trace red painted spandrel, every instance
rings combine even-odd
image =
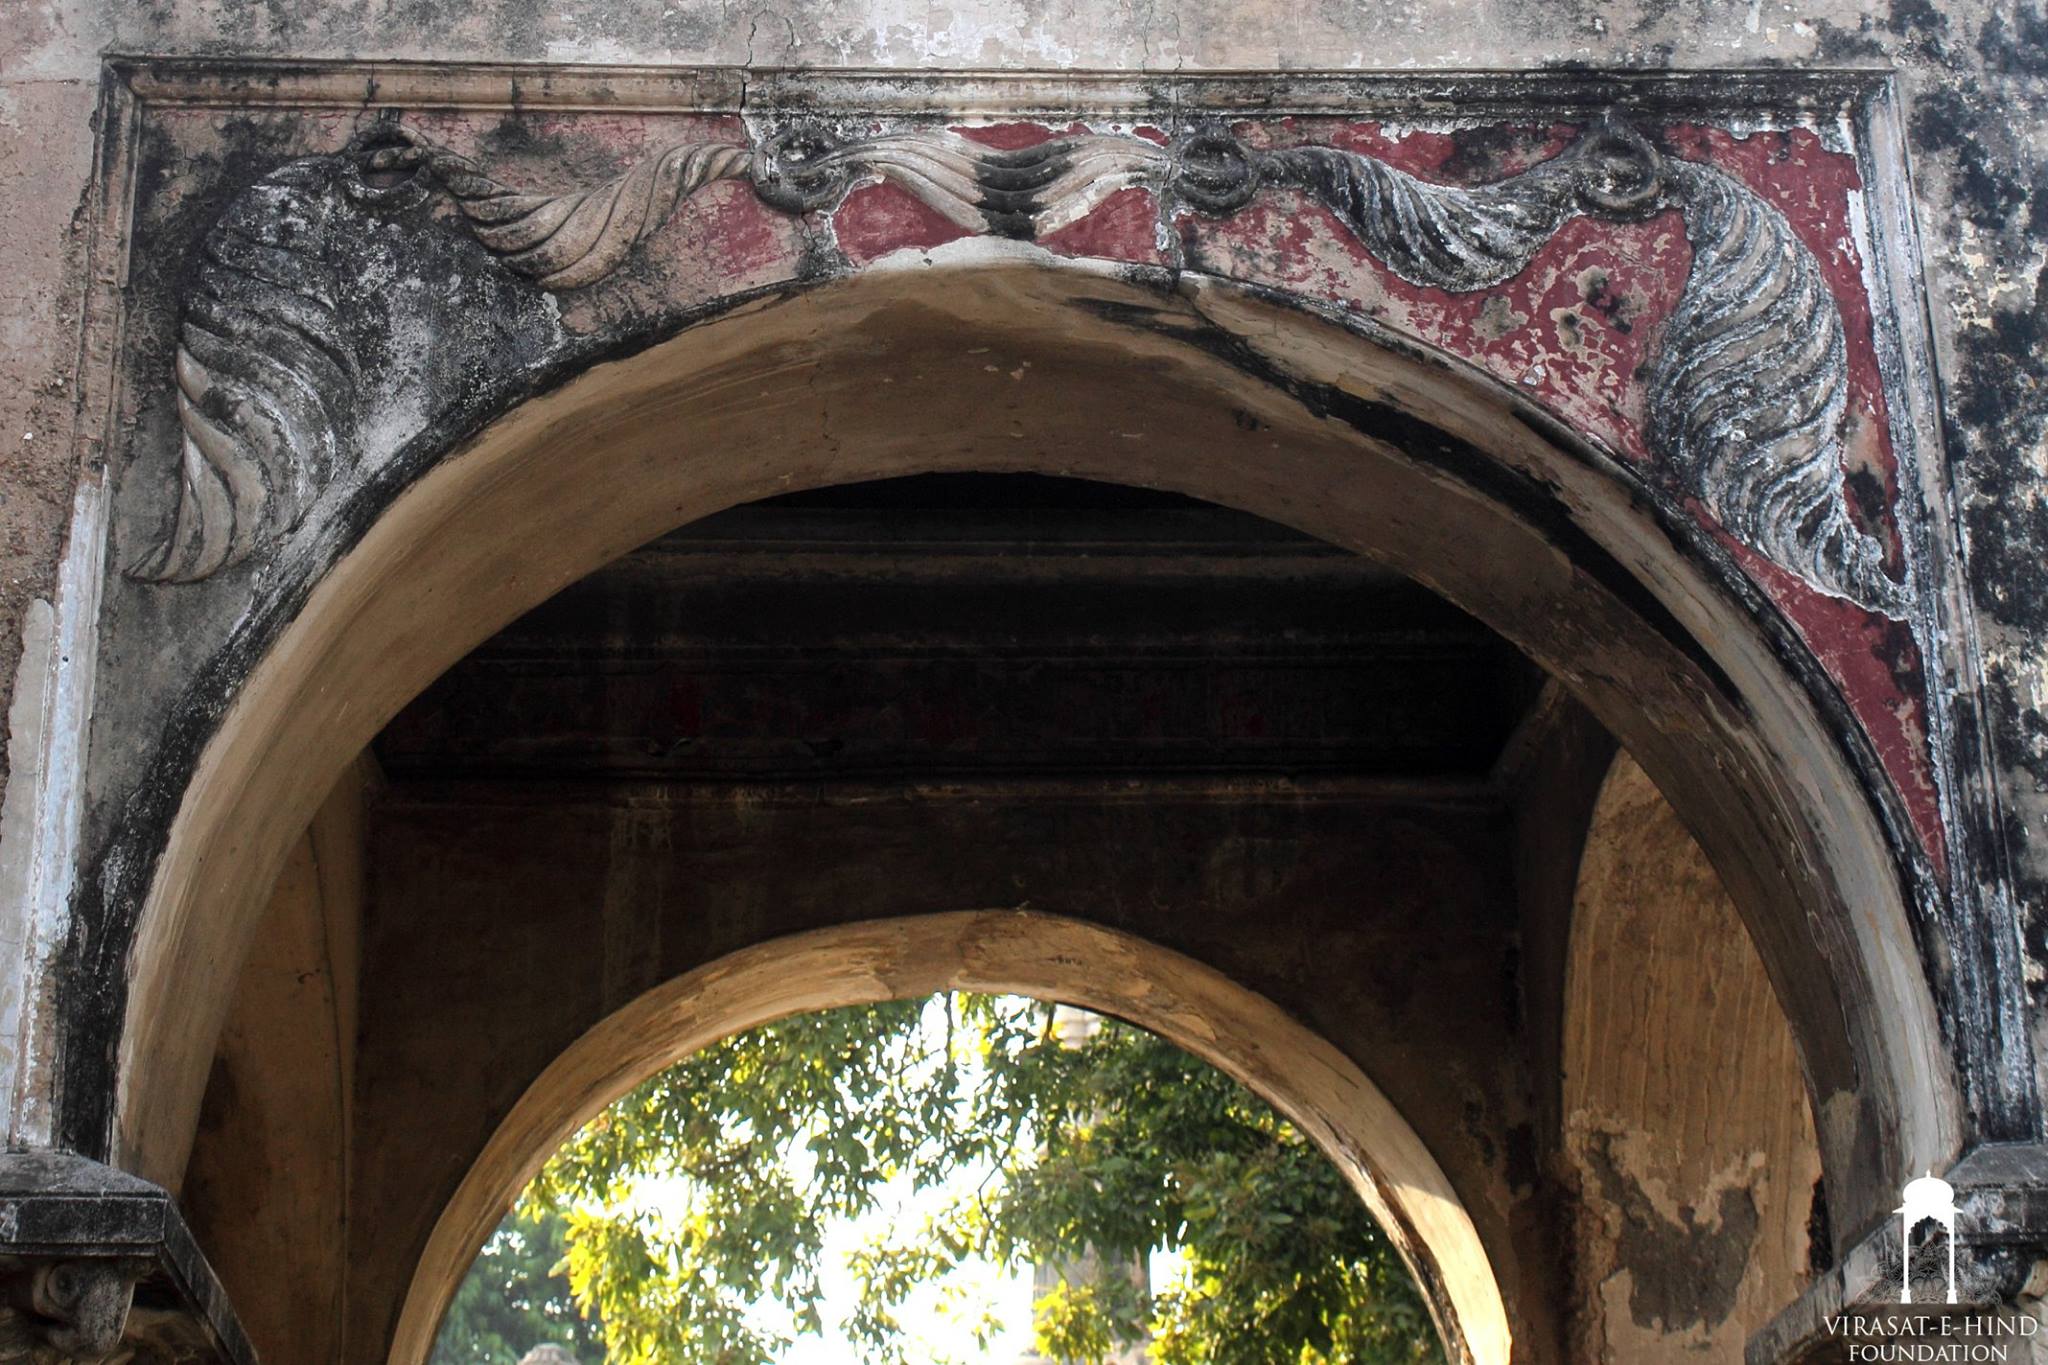
[[[1159,222],[1157,197],[1149,190],[1133,187],[1112,194],[1079,220],[1040,239],[1039,246],[1062,256],[1110,259],[1124,262],[1163,265],[1170,259],[1158,241]]]
[[[974,234],[901,188],[885,181],[858,186],[849,192],[833,216],[834,234],[841,250],[855,267],[863,266],[892,252],[907,249],[927,250]]]
[[[717,242],[716,253],[706,253],[706,263],[734,278],[760,284],[784,277],[793,268],[795,242],[786,218],[771,211],[743,182],[727,182],[706,187],[680,208],[673,224],[681,240]]]
[[[1891,776],[1912,825],[1938,871],[1946,871],[1947,849],[1928,749],[1924,673],[1919,650],[1907,624],[1875,615],[1849,602],[1819,591],[1719,530],[1717,536],[1746,571],[1785,612],[1851,704],[1881,764]]]
[[[1225,219],[1185,214],[1176,224],[1189,267],[1264,284],[1351,310],[1468,361],[1517,387],[1572,426],[1654,475],[1656,457],[1647,445],[1644,375],[1691,270],[1691,248],[1676,210],[1633,224],[1581,218],[1568,221],[1518,276],[1491,289],[1462,294],[1409,285],[1367,252],[1333,214],[1300,193],[1272,190]],[[1721,129],[1671,129],[1673,154],[1715,164],[1776,205],[1814,255],[1842,313],[1850,364],[1845,469],[1871,478],[1883,505],[1869,529],[1894,548],[1897,475],[1878,367],[1864,269],[1849,222],[1860,183],[1853,157],[1831,151],[1809,130],[1736,137]],[[1907,628],[1817,590],[1745,549],[1738,559],[1805,637],[1867,730],[1937,865],[1946,859],[1926,738],[1924,664]],[[1353,150],[1437,183],[1481,183],[1515,173],[1569,146],[1576,128],[1502,130],[1485,136],[1408,133],[1391,137],[1378,125],[1291,121],[1274,128],[1242,127],[1245,141],[1269,147],[1307,140]]]
[[[1898,470],[1876,347],[1867,276],[1850,221],[1862,185],[1854,157],[1828,149],[1813,131],[1799,129],[1738,135],[1719,129],[1683,126],[1665,130],[1673,153],[1713,165],[1738,179],[1780,211],[1816,260],[1842,317],[1848,372],[1845,473],[1870,480],[1882,492],[1872,518],[1854,497],[1847,500],[1852,516],[1885,545],[1894,571],[1899,559],[1896,513]],[[1746,550],[1740,556],[1752,575],[1791,619],[1841,688],[1899,789],[1913,824],[1938,868],[1946,865],[1946,850],[1927,741],[1925,663],[1907,628],[1818,591]]]
[[[955,126],[952,131],[978,144],[999,150],[1021,150],[1041,145],[1059,138],[1088,135],[1092,130],[1083,123],[1075,122],[1058,128],[1039,123],[1017,122],[999,124]]]
[[[1677,303],[1690,260],[1690,250],[1675,214],[1642,223],[1613,224],[1584,218],[1568,221],[1520,274],[1491,289],[1463,294],[1411,285],[1378,261],[1327,208],[1294,191],[1273,191],[1229,219],[1185,217],[1178,223],[1189,266],[1335,303],[1471,362],[1554,410],[1562,420],[1633,461],[1648,461],[1640,371],[1653,351],[1661,321]]]

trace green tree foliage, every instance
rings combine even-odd
[[[556,1210],[526,1205],[506,1219],[484,1245],[444,1318],[429,1365],[514,1365],[535,1346],[553,1342],[569,1348],[579,1359],[593,1364],[603,1359],[602,1329],[582,1315],[574,1301],[565,1268],[567,1220]]]
[[[1294,1128],[1234,1081],[1145,1031],[1106,1019],[1082,1045],[1060,1040],[1052,1006],[1013,997],[951,996],[804,1015],[736,1036],[651,1079],[592,1122],[553,1157],[524,1199],[529,1217],[566,1219],[567,1275],[578,1303],[601,1322],[611,1365],[763,1365],[795,1336],[823,1329],[819,1267],[829,1225],[875,1211],[889,1188],[949,1191],[936,1213],[871,1241],[853,1258],[860,1302],[842,1329],[868,1365],[909,1365],[897,1316],[912,1292],[978,1257],[1003,1265],[1131,1262],[1157,1247],[1179,1251],[1186,1271],[1154,1293],[1119,1275],[1073,1276],[1033,1305],[1040,1352],[1059,1360],[1094,1363],[1148,1332],[1160,1365],[1414,1365],[1441,1360],[1431,1322],[1405,1267],[1335,1168]],[[961,1344],[985,1345],[997,1326],[989,1315],[962,1311]]]

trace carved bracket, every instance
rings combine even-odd
[[[1142,187],[1158,197],[1161,213],[1233,214],[1266,190],[1290,190],[1322,203],[1368,252],[1408,284],[1459,293],[1491,288],[1521,273],[1568,220],[1584,216],[1620,222],[1678,210],[1694,252],[1690,272],[1645,379],[1656,474],[1674,498],[1696,500],[1729,534],[1816,588],[1892,618],[1906,614],[1907,589],[1887,573],[1883,546],[1850,516],[1842,462],[1848,379],[1842,320],[1816,260],[1780,212],[1739,181],[1709,166],[1665,156],[1611,113],[1559,156],[1489,186],[1433,184],[1360,153],[1322,145],[1255,150],[1222,125],[1203,126],[1169,146],[1124,133],[1063,136],[1023,150],[994,149],[944,129],[916,128],[848,140],[817,126],[795,127],[758,142],[671,145],[598,187],[549,196],[505,186],[475,162],[400,126],[386,126],[340,154],[292,161],[247,189],[209,234],[197,285],[188,298],[175,371],[184,433],[179,504],[168,534],[129,572],[158,583],[201,580],[294,527],[317,492],[353,464],[360,363],[338,325],[331,233],[335,204],[396,205],[444,192],[502,266],[551,292],[579,291],[606,279],[689,198],[716,180],[746,180],[764,203],[789,214],[831,212],[856,184],[887,180],[967,231],[1033,240],[1073,223],[1120,189]]]
[[[169,1197],[155,1185],[80,1157],[51,1152],[0,1154],[0,1365],[255,1365],[256,1358],[221,1289]]]
[[[148,1269],[147,1262],[122,1259],[36,1261],[19,1258],[0,1258],[0,1295],[4,1295],[7,1311],[0,1321],[0,1361],[21,1361],[41,1365],[65,1365],[69,1362],[100,1362],[114,1359],[125,1338],[136,1283]]]

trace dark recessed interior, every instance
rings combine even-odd
[[[733,509],[664,536],[571,587],[483,645],[408,707],[380,737],[375,751],[392,777],[609,777],[755,781],[1004,775],[1231,774],[1484,778],[1537,693],[1541,675],[1501,638],[1418,585],[1369,561],[1267,521],[1173,494],[1035,475],[944,475],[890,480],[793,494]]]

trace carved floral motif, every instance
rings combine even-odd
[[[1366,155],[1323,145],[1254,150],[1221,126],[1202,127],[1169,147],[1133,135],[1067,135],[1023,150],[992,148],[943,129],[917,128],[846,140],[822,128],[798,127],[754,144],[704,143],[672,145],[595,188],[548,196],[503,186],[477,164],[405,129],[383,131],[378,143],[287,164],[246,191],[208,236],[198,286],[188,299],[176,370],[184,435],[179,505],[168,536],[130,572],[149,581],[196,580],[247,557],[300,519],[313,495],[352,464],[357,366],[334,322],[335,302],[322,245],[326,205],[342,194],[363,203],[443,191],[502,265],[552,292],[588,288],[612,273],[691,196],[716,180],[747,180],[764,203],[787,213],[831,212],[855,184],[886,180],[968,231],[1032,240],[1073,223],[1120,189],[1142,187],[1159,196],[1163,211],[1230,215],[1269,189],[1291,190],[1320,202],[1377,259],[1407,283],[1461,293],[1490,288],[1519,274],[1566,222],[1581,215],[1624,222],[1678,209],[1693,249],[1693,267],[1646,376],[1650,442],[1673,494],[1697,500],[1731,535],[1820,590],[1894,617],[1905,614],[1905,589],[1885,572],[1883,546],[1851,518],[1844,493],[1843,424],[1848,379],[1841,317],[1813,256],[1777,210],[1735,179],[1706,165],[1669,158],[1612,115],[1558,156],[1489,186],[1465,187],[1428,182]]]

